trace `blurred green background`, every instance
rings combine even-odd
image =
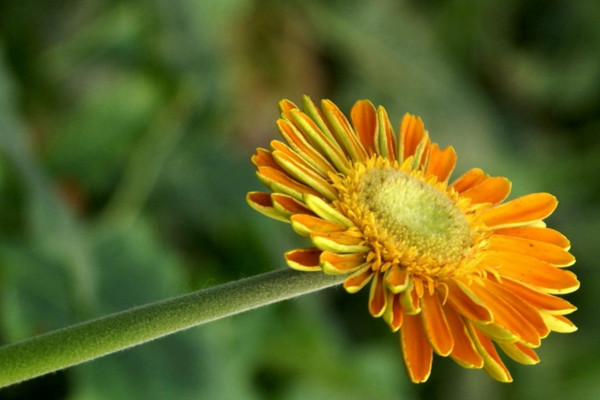
[[[580,331],[569,335],[553,334],[543,342],[540,365],[531,368],[507,361],[516,382],[509,385],[498,384],[481,371],[469,371],[437,356],[429,383],[417,386],[407,382],[396,335],[368,315],[365,293],[354,295],[332,289],[206,325],[121,353],[0,391],[0,399],[409,399],[481,398],[493,399],[596,399],[600,391],[599,294],[598,251],[600,184],[600,2],[593,0],[390,1],[265,0],[177,1],[9,0],[0,2],[0,343],[8,343],[104,314],[282,267],[284,250],[305,245],[286,225],[260,216],[245,204],[246,191],[261,189],[249,159],[255,148],[276,138],[277,101],[283,97],[299,102],[304,92],[316,100],[327,96],[346,111],[361,97],[386,106],[395,126],[406,111],[422,116],[435,142],[456,147],[459,157],[456,175],[474,166],[513,180],[513,197],[536,191],[550,191],[562,202],[548,223],[570,237],[582,288],[567,298],[581,308],[572,317]]]

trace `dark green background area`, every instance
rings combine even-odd
[[[368,315],[365,293],[353,295],[333,289],[220,321],[0,391],[0,399],[328,399],[595,399],[600,391],[600,348],[598,326],[598,243],[600,220],[600,2],[593,0],[426,1],[222,0],[25,1],[0,0],[0,343],[8,343],[104,314],[282,267],[284,250],[308,245],[286,225],[254,213],[245,203],[246,191],[262,189],[249,160],[255,149],[276,137],[277,101],[283,97],[299,103],[304,93],[316,100],[329,97],[347,113],[355,100],[365,98],[385,106],[395,126],[406,111],[422,116],[434,141],[455,147],[459,157],[455,176],[474,166],[513,180],[513,197],[536,191],[555,193],[561,204],[548,223],[570,237],[582,289],[566,297],[580,308],[572,317],[580,331],[570,335],[552,334],[538,350],[543,362],[531,368],[506,360],[516,382],[509,385],[498,384],[481,371],[466,370],[447,359],[436,357],[430,382],[413,386],[405,376],[396,334]]]

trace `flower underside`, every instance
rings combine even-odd
[[[370,284],[369,311],[374,317],[382,317],[393,331],[400,331],[400,342],[408,374],[413,382],[424,382],[429,376],[434,352],[442,356],[449,356],[465,367],[482,368],[498,381],[512,381],[511,376],[498,354],[496,346],[518,362],[531,365],[539,361],[534,349],[550,331],[571,332],[577,328],[564,316],[577,308],[557,295],[575,291],[579,285],[575,275],[563,268],[574,264],[567,239],[558,232],[546,227],[543,221],[556,207],[556,198],[546,193],[536,193],[504,202],[510,191],[510,183],[506,178],[489,176],[479,169],[471,169],[450,184],[449,179],[456,162],[456,155],[451,146],[443,150],[430,140],[421,120],[408,114],[403,118],[397,139],[383,107],[376,108],[365,100],[355,103],[348,120],[334,104],[325,99],[320,110],[305,96],[303,111],[287,100],[280,103],[282,117],[277,124],[285,142],[272,141],[271,150],[259,149],[253,159],[259,178],[272,192],[250,192],[246,198],[252,207],[270,217],[288,222],[298,234],[309,237],[314,247],[289,251],[285,255],[288,265],[294,269],[346,275],[344,287],[351,294]]]

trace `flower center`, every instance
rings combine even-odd
[[[444,192],[408,173],[395,168],[369,168],[360,176],[358,184],[358,202],[375,215],[375,224],[387,230],[399,245],[414,247],[419,254],[436,259],[443,263],[460,261],[471,247],[473,239],[469,223],[462,212]]]

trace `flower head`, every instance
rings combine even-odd
[[[271,141],[271,150],[259,148],[253,158],[259,178],[272,193],[252,192],[246,197],[251,206],[267,216],[290,223],[296,233],[310,238],[313,247],[288,251],[284,258],[293,269],[346,275],[343,287],[352,294],[369,285],[368,311],[375,317],[382,317],[393,331],[399,331],[401,347],[408,375],[414,383],[428,380],[434,353],[450,357],[466,368],[482,368],[495,379],[507,382],[513,380],[497,352],[497,346],[511,358],[523,364],[535,364],[540,360],[534,350],[551,331],[572,332],[577,328],[564,316],[577,308],[557,295],[572,292],[580,286],[573,273],[564,269],[575,262],[569,251],[569,242],[561,233],[547,227],[543,221],[557,206],[556,198],[546,193],[535,193],[504,202],[510,191],[510,181],[503,177],[490,177],[478,168],[472,169],[453,181],[449,180],[456,163],[456,154],[452,146],[442,149],[431,141],[420,118],[406,114],[400,125],[399,138],[395,135],[384,108],[376,108],[367,100],[358,101],[352,108],[349,121],[331,101],[323,100],[320,110],[305,96],[302,111],[287,99],[280,102],[281,118],[276,123],[285,141]]]

